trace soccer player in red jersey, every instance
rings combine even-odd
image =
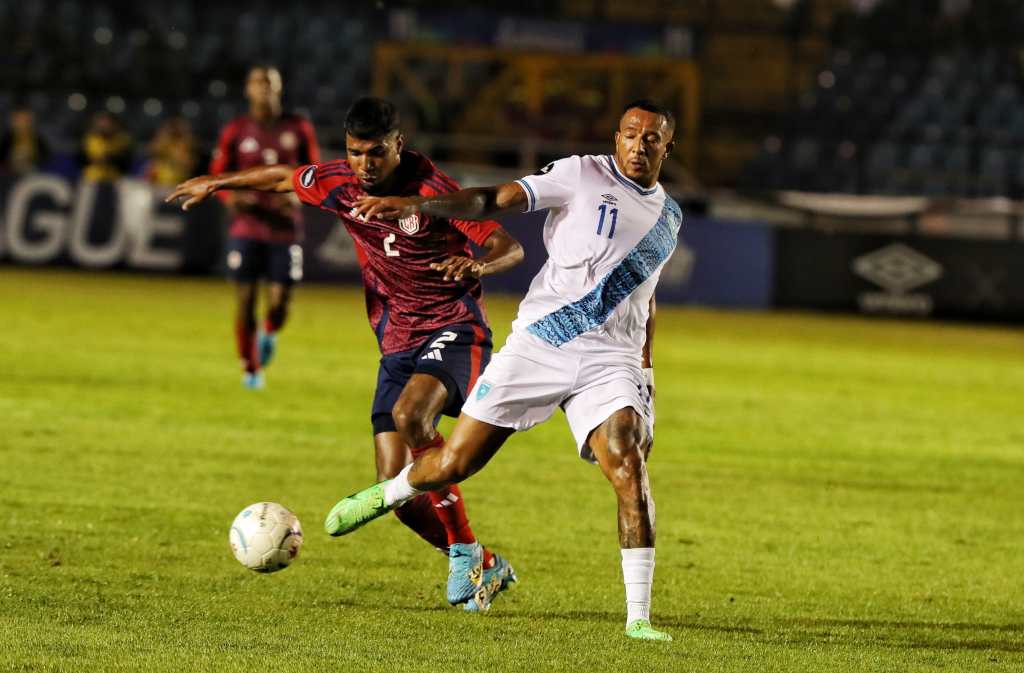
[[[505,270],[522,261],[522,247],[495,221],[474,222],[418,215],[398,221],[368,220],[352,215],[355,202],[365,195],[436,195],[458,191],[458,185],[421,154],[405,150],[394,105],[382,99],[364,98],[355,102],[345,118],[347,159],[297,167],[269,166],[216,176],[203,176],[180,184],[167,201],[185,197],[184,209],[220,190],[254,189],[271,192],[295,192],[301,201],[337,214],[355,241],[362,270],[369,318],[382,354],[372,412],[378,479],[392,478],[417,455],[444,443],[435,427],[441,413],[457,417],[469,391],[491,357],[491,333],[481,302],[480,276]],[[467,611],[487,610],[494,596],[516,578],[508,562],[479,545],[470,528],[460,490],[456,487],[423,494],[395,511],[399,519],[427,541],[449,553],[448,601],[465,604]],[[468,245],[469,240],[483,247],[486,254],[476,260]]]
[[[261,388],[263,384],[262,368],[273,358],[277,334],[285,322],[292,285],[302,278],[301,222],[300,210],[292,197],[285,194],[249,192],[225,192],[220,196],[232,213],[227,264],[236,286],[237,304],[235,323],[236,343],[243,367],[243,385],[253,389]],[[282,79],[276,67],[260,65],[249,70],[244,91],[249,103],[249,114],[234,119],[223,128],[209,170],[213,175],[265,165],[318,163],[320,155],[313,127],[306,118],[281,111]],[[257,328],[256,310],[258,286],[261,279],[268,281],[267,310],[262,329]]]

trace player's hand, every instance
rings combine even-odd
[[[376,218],[386,220],[398,220],[411,216],[417,212],[419,203],[417,199],[409,197],[383,197],[365,196],[356,200],[352,214],[366,221]]]
[[[439,263],[432,263],[430,266],[433,270],[444,273],[444,281],[460,281],[466,278],[480,278],[483,272],[485,265],[481,262],[465,256],[451,256]]]
[[[192,206],[204,200],[216,191],[216,177],[203,175],[186,181],[176,186],[174,190],[164,201],[170,203],[180,198],[186,199],[182,204],[182,209],[187,211]]]

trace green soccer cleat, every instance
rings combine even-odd
[[[334,506],[327,516],[324,523],[326,532],[332,536],[341,536],[352,532],[369,522],[382,516],[392,510],[394,506],[387,506],[384,502],[384,481],[376,484],[343,499]]]
[[[625,631],[626,636],[635,639],[659,641],[672,641],[673,639],[671,635],[665,632],[654,629],[648,619],[636,619],[627,625]]]

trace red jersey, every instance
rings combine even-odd
[[[453,255],[473,256],[468,241],[482,245],[500,225],[493,221],[476,222],[432,217],[420,213],[398,221],[373,220],[365,221],[350,215],[355,201],[366,194],[346,159],[303,166],[293,174],[293,187],[301,201],[337,214],[356,243],[365,290],[368,316],[380,344],[381,352],[386,355],[418,348],[426,338],[443,327],[458,324],[470,324],[488,328],[481,301],[482,289],[479,279],[470,278],[459,281],[445,281],[442,274],[429,267]],[[458,184],[442,172],[427,158],[416,152],[404,151],[395,178],[395,185],[388,194],[394,196],[432,196],[459,190]]]
[[[214,175],[228,171],[235,171],[263,165],[317,163],[320,159],[319,149],[312,124],[303,117],[292,114],[284,114],[271,122],[263,124],[247,116],[237,118],[226,125],[222,131],[208,171]],[[291,243],[301,238],[301,212],[286,194],[248,192],[242,198],[253,201],[235,210],[229,232],[230,237],[253,239],[276,243]],[[219,192],[220,196],[227,202],[232,198],[227,192]]]

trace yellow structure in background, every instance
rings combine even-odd
[[[624,104],[638,97],[653,97],[677,112],[679,148],[676,153],[692,171],[696,167],[700,109],[700,80],[697,65],[689,60],[615,54],[538,53],[480,47],[447,46],[382,42],[376,46],[373,93],[414,104],[424,116],[428,132],[442,129],[478,139],[472,146],[459,148],[463,154],[489,150],[489,138],[495,141],[493,149],[512,139],[542,143],[546,151],[584,152],[615,129]],[[520,154],[522,163],[528,162],[535,149]],[[607,150],[607,139],[601,145]]]

